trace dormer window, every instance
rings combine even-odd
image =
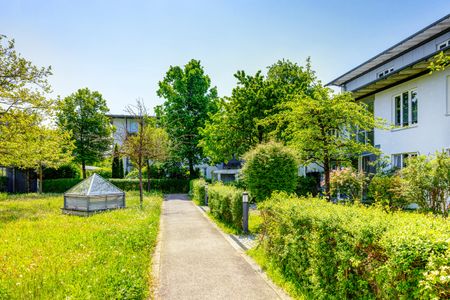
[[[447,40],[441,43],[437,44],[437,50],[441,50],[449,46],[450,44],[450,39],[448,40]]]
[[[387,69],[386,69],[382,71],[377,73],[377,78],[381,78],[393,72],[394,70],[394,68],[389,68]]]

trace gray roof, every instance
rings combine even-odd
[[[444,17],[412,35],[386,50],[335,79],[326,85],[331,85],[340,86],[368,72],[414,48],[419,46],[445,31],[450,30],[450,13]]]
[[[81,196],[90,196],[111,195],[122,195],[125,193],[120,189],[118,188],[107,180],[106,180],[99,175],[95,173],[79,183],[67,191],[64,195]]]

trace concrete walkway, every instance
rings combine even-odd
[[[156,298],[161,299],[279,299],[278,295],[262,277],[251,266],[241,255],[203,215],[195,205],[184,195],[168,195],[164,202],[161,223],[161,239],[159,248],[159,270],[157,275],[159,283]]]

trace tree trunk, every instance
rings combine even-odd
[[[328,156],[325,156],[324,161],[324,168],[325,194],[327,200],[330,201],[331,201],[330,184],[330,160]]]
[[[140,201],[140,207],[142,210],[143,206],[143,191],[142,174],[142,165],[140,165],[138,169],[139,169],[139,185]]]
[[[83,179],[86,179],[86,165],[84,159],[82,162],[82,173]]]
[[[150,192],[151,186],[150,179],[151,181],[150,165],[150,163],[148,159],[147,162],[147,191]]]
[[[191,159],[188,160],[189,166],[189,175],[190,179],[194,179],[195,177],[195,172],[193,163]]]
[[[39,192],[40,194],[43,193],[43,174],[42,165],[40,165],[39,168]]]

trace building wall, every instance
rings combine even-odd
[[[450,69],[440,72],[436,72],[430,75],[425,75],[376,94],[374,104],[374,110],[375,116],[380,117],[387,120],[388,124],[393,124],[394,120],[394,96],[407,90],[417,89],[418,97],[418,124],[409,128],[404,128],[388,130],[375,129],[375,145],[379,145],[384,154],[388,155],[411,152],[428,155],[444,148],[450,148],[450,116],[447,112],[448,94],[448,84],[450,73]]]
[[[428,42],[392,60],[369,72],[358,77],[353,80],[346,83],[346,90],[353,91],[362,86],[371,82],[376,81],[378,73],[387,69],[393,68],[394,72],[399,69],[408,65],[422,58],[432,54],[437,51],[437,45],[449,39],[450,39],[450,32],[447,32]]]

